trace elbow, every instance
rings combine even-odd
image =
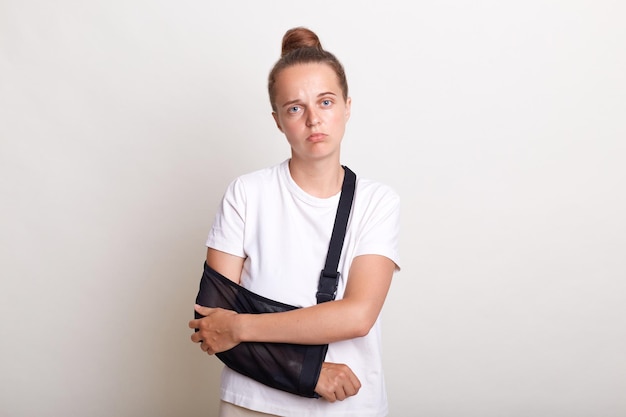
[[[360,337],[364,337],[368,335],[370,330],[371,330],[371,326],[360,326],[354,329],[354,338]]]
[[[352,335],[354,338],[367,336],[374,325],[376,320],[371,318],[366,315],[362,315],[361,317],[355,318],[352,323],[353,323],[352,330]]]
[[[367,336],[378,320],[380,310],[373,308],[368,304],[352,302],[344,299],[332,302],[337,306],[341,305],[342,309],[335,312],[337,315],[342,317],[340,334],[338,334],[340,340],[345,340]]]

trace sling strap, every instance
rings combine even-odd
[[[356,175],[346,166],[342,166],[345,172],[333,230],[331,236],[326,262],[324,268],[321,272],[316,296],[318,304],[329,301],[334,300],[337,290],[340,273],[338,267],[354,195],[356,182]]]

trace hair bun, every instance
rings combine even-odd
[[[283,37],[281,57],[284,56],[293,51],[302,48],[315,48],[321,50],[323,50],[321,43],[317,35],[309,29],[304,27],[295,27],[287,31]]]

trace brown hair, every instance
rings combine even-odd
[[[337,58],[331,53],[323,49],[320,41],[317,35],[312,31],[303,27],[295,27],[287,31],[283,37],[282,44],[281,58],[276,62],[269,75],[268,84],[268,89],[270,101],[273,110],[276,111],[276,107],[275,98],[276,94],[275,87],[276,78],[281,71],[289,67],[300,64],[313,63],[324,63],[330,66],[335,72],[338,78],[344,100],[348,99],[348,86],[344,68]]]

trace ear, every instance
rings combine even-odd
[[[346,108],[345,117],[346,123],[349,119],[351,114],[351,97],[348,97],[346,101]]]
[[[275,121],[277,127],[280,131],[284,133],[284,132],[280,124],[278,116],[276,112],[272,112],[272,115]]]

